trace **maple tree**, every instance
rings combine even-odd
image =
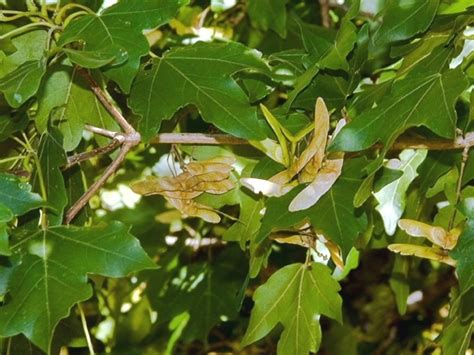
[[[462,354],[471,349],[474,324],[474,143],[473,42],[474,7],[469,0],[364,1],[300,0],[77,0],[0,0],[0,350],[4,354],[130,353],[151,354],[194,353],[363,354],[433,353]]]

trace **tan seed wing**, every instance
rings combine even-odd
[[[293,199],[289,206],[289,211],[293,212],[306,209],[314,205],[333,185],[341,174],[343,163],[343,159],[337,159],[333,160],[327,160],[325,165],[318,173],[314,181],[305,188]]]
[[[424,246],[408,244],[403,244],[389,244],[388,249],[394,252],[399,253],[402,255],[411,256],[416,256],[422,258],[433,260],[445,263],[452,266],[456,266],[456,262],[448,255],[446,251],[439,249]]]
[[[297,172],[303,170],[301,175],[302,175],[303,182],[308,182],[314,180],[315,177],[320,168],[324,158],[329,129],[330,119],[329,113],[325,104],[322,98],[318,98],[316,102],[314,118],[315,123],[314,134],[307,148],[303,152],[297,162]]]
[[[457,238],[454,238],[454,236],[447,232],[444,228],[436,226],[432,226],[422,222],[416,220],[406,219],[400,219],[398,223],[399,227],[411,236],[416,237],[425,237],[433,243],[445,249],[452,249],[457,242]]]

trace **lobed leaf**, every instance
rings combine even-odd
[[[267,281],[255,291],[254,296],[255,305],[252,312],[249,325],[242,342],[244,346],[252,343],[267,335],[279,322],[285,327],[278,344],[278,352],[284,354],[305,354],[318,351],[321,340],[321,332],[319,322],[319,315],[323,314],[339,321],[342,321],[341,306],[342,300],[338,293],[340,288],[338,283],[331,277],[329,268],[321,264],[313,263],[311,265],[297,264],[288,265],[275,272]]]
[[[27,61],[5,76],[0,79],[0,91],[4,94],[7,101],[13,108],[18,108],[29,99],[35,95],[40,85],[43,76],[46,70],[46,62],[41,58],[40,60]]]
[[[167,23],[187,0],[144,0],[139,2],[132,0],[123,0],[115,5],[108,8],[100,15],[86,15],[76,19],[68,24],[58,41],[58,46],[64,46],[71,43],[78,42],[84,43],[84,50],[98,56],[114,54],[115,65],[105,70],[105,74],[111,79],[117,82],[124,92],[129,92],[133,80],[139,68],[141,57],[148,53],[149,45],[145,37],[141,32],[145,29],[151,29]],[[70,59],[79,64],[84,63],[84,57],[79,57],[77,52],[67,52]]]
[[[265,138],[264,134],[260,129],[255,108],[251,107],[244,92],[231,76],[239,71],[249,70],[267,73],[268,69],[258,52],[237,43],[199,43],[188,47],[173,49],[166,53],[160,58],[153,60],[151,67],[145,66],[138,75],[132,87],[129,104],[133,111],[141,116],[138,128],[146,142],[157,133],[163,120],[170,119],[178,109],[189,104],[195,105],[199,110],[204,120],[214,125],[223,131],[242,138],[261,140]]]
[[[59,321],[68,315],[72,306],[78,302],[88,299],[92,294],[92,288],[87,282],[87,274],[97,274],[110,277],[124,277],[131,273],[144,269],[154,268],[155,264],[148,257],[140,246],[138,241],[129,234],[127,228],[117,221],[108,226],[94,227],[52,227],[46,230],[23,230],[15,236],[11,248],[14,253],[21,251],[26,254],[22,259],[21,264],[14,269],[8,285],[10,300],[0,307],[0,336],[11,336],[22,333],[45,352],[49,352],[53,333]]]

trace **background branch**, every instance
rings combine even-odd
[[[321,21],[323,27],[330,28],[331,26],[331,19],[329,13],[330,9],[329,0],[319,0],[320,9]]]

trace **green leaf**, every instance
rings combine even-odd
[[[385,186],[377,192],[373,194],[378,202],[376,209],[380,214],[383,220],[386,233],[391,236],[395,233],[398,221],[404,212],[406,200],[406,193],[410,184],[418,175],[416,171],[427,155],[427,150],[418,150],[406,149],[399,154],[400,159],[393,159],[388,162],[389,168],[401,171],[403,175],[401,177]]]
[[[308,68],[316,64],[330,52],[336,37],[336,33],[332,30],[319,26],[312,25],[302,22],[297,16],[292,16],[290,19],[290,26],[294,27],[296,31],[298,31],[301,38],[305,49],[308,54],[304,61],[306,67]]]
[[[246,274],[245,266],[235,269],[235,265],[240,265],[244,262],[242,253],[236,248],[230,248],[222,252],[213,262],[196,263],[176,268],[176,272],[167,284],[159,286],[165,292],[155,301],[158,313],[158,323],[168,321],[180,314],[187,313],[190,317],[187,325],[183,332],[183,337],[189,341],[197,339],[202,340],[206,339],[210,329],[224,317],[228,319],[234,319],[237,315],[239,300],[237,296]]]
[[[64,138],[63,143],[65,151],[70,151],[76,148],[82,138],[83,127],[87,123],[96,126],[114,131],[119,130],[117,125],[112,117],[89,88],[89,86],[85,79],[80,75],[78,69],[68,64],[68,60],[50,67],[47,76],[38,94],[38,108],[33,117],[40,132],[45,132],[49,121],[53,125],[58,126]]]
[[[316,352],[320,346],[321,338],[321,333],[318,316],[322,314],[342,322],[341,306],[342,300],[338,293],[340,286],[331,276],[329,268],[319,263],[314,263],[310,265],[294,264],[283,267],[271,276],[266,282],[256,290],[253,297],[255,304],[246,333],[242,341],[243,347],[264,337],[279,323],[283,324],[284,330],[278,343],[278,353],[285,354],[305,355],[309,352]]]
[[[249,105],[248,99],[238,84],[230,76],[238,71],[247,70],[259,71],[264,73],[268,72],[268,68],[258,52],[237,43],[228,43],[199,43],[195,45],[171,50],[165,54],[162,58],[154,59],[151,68],[144,67],[133,84],[129,104],[133,111],[142,117],[139,123],[139,130],[145,140],[149,140],[159,129],[163,120],[170,119],[178,109],[189,104],[195,105],[199,110],[204,120],[213,124],[223,131],[242,138],[261,140],[264,136],[259,127],[255,108]]]
[[[41,172],[37,171],[32,183],[36,191],[41,191],[40,183],[43,183],[45,191],[48,206],[52,208],[48,213],[48,225],[54,226],[62,223],[64,209],[68,202],[64,180],[60,168],[66,164],[67,158],[63,148],[63,139],[61,134],[57,128],[50,128],[50,132],[46,132],[41,138],[40,145],[38,149],[38,155],[40,162],[40,166]],[[43,181],[39,177],[40,172]]]
[[[333,109],[340,110],[344,105],[346,98],[350,93],[349,82],[341,76],[331,75],[320,72],[314,79],[308,87],[298,95],[293,105],[296,108],[303,108],[309,111],[314,110],[315,98],[322,97],[330,112]]]
[[[65,47],[64,51],[72,62],[86,68],[98,68],[110,63],[115,60],[116,60],[117,56],[110,53],[105,52],[93,51],[83,51],[66,48]],[[120,54],[127,54],[123,50]],[[126,61],[126,55],[124,59]],[[124,62],[121,59],[120,62]]]
[[[248,14],[254,26],[264,31],[271,29],[275,31],[280,37],[284,38],[286,37],[287,25],[286,26],[287,16],[286,5],[289,0],[250,0],[248,6]]]
[[[403,176],[403,172],[401,170],[397,169],[390,168],[384,167],[381,172],[380,176],[379,176],[374,184],[373,189],[374,192],[377,192],[387,185],[397,180],[401,177]]]
[[[9,247],[9,237],[7,231],[7,222],[10,222],[14,217],[13,212],[7,207],[0,202],[0,256],[3,255],[8,256],[12,254]]]
[[[457,1],[453,1],[443,2],[441,3],[438,10],[438,14],[444,15],[458,13],[466,11],[468,8],[472,8],[473,6],[472,1],[470,0],[455,0]]]
[[[456,271],[459,279],[459,281],[461,296],[469,291],[474,285],[474,273],[472,272],[474,269],[474,197],[464,199],[464,207],[463,212],[468,218],[463,231],[459,238],[458,242],[455,248],[450,252],[450,256],[457,261]]]
[[[2,173],[0,173],[0,203],[10,209],[14,215],[19,216],[24,214],[29,211],[39,207],[43,204],[41,197],[37,194],[31,192],[31,185],[22,181],[17,177],[13,175]]]
[[[355,0],[342,20],[341,24],[334,43],[321,60],[320,63],[321,68],[325,68],[335,70],[343,70],[348,71],[349,67],[346,58],[354,47],[357,41],[357,27],[352,23],[352,19],[356,17],[359,12],[360,0]]]
[[[357,151],[365,149],[380,141],[387,150],[398,136],[410,127],[424,125],[435,133],[446,138],[453,138],[455,134],[456,122],[456,113],[454,109],[454,105],[459,95],[463,92],[467,85],[467,81],[461,70],[457,69],[427,75],[422,72],[413,73],[405,78],[394,83],[391,93],[383,98],[376,107],[362,113],[342,129],[330,146],[331,151]]]
[[[105,72],[108,77],[117,82],[123,91],[128,92],[140,65],[140,58],[149,52],[149,45],[142,31],[146,29],[152,29],[167,23],[175,14],[179,8],[187,0],[146,0],[138,2],[133,0],[122,0],[117,4],[106,9],[100,16],[94,15],[86,15],[72,21],[65,29],[58,42],[59,47],[70,43],[80,41],[85,43],[84,50],[89,52],[110,53],[116,53],[116,61],[120,63],[123,59],[124,51],[128,54],[128,59],[122,64],[108,68]]]
[[[256,242],[255,239],[251,239],[249,247],[250,256],[249,265],[249,277],[254,278],[258,276],[262,268],[263,267],[267,267],[269,257],[272,251],[272,242],[270,239],[266,239],[260,242]]]
[[[423,32],[429,27],[437,11],[439,0],[413,0],[407,1],[390,0],[386,4],[381,13],[381,25],[374,34],[373,41],[374,45],[379,45],[386,43],[408,39],[418,33]]]
[[[41,30],[33,30],[21,34],[12,38],[12,43],[16,49],[16,51],[10,55],[3,58],[1,58],[2,52],[0,52],[0,78],[11,72],[24,63],[30,61],[37,61],[43,58],[47,42],[48,36],[47,31]]]
[[[285,195],[279,198],[270,198],[265,202],[266,211],[262,221],[262,226],[256,238],[257,243],[265,238],[275,229],[282,229],[290,227],[306,219],[310,220],[315,230],[324,235],[340,246],[345,257],[353,246],[358,234],[365,230],[367,223],[366,215],[353,207],[352,201],[357,190],[360,184],[361,169],[366,163],[366,159],[353,159],[350,161],[345,162],[342,174],[329,191],[312,207],[304,211],[292,212],[288,212],[288,207],[293,199],[301,190],[302,186],[294,189]]]
[[[30,98],[35,95],[38,90],[41,80],[46,70],[45,60],[41,59],[39,60],[29,61],[24,63],[8,74],[0,79],[0,92],[3,92],[8,103],[14,108],[18,108]]]
[[[27,127],[28,121],[28,117],[23,113],[19,113],[11,117],[4,115],[0,114],[0,141],[3,141],[11,137],[12,134],[18,131],[22,130]]]
[[[344,269],[341,270],[340,268],[335,268],[333,273],[333,277],[336,281],[340,281],[344,279],[348,276],[351,271],[357,269],[359,265],[360,252],[356,249],[352,248],[348,254],[345,261],[344,265]]]
[[[465,354],[470,346],[472,334],[474,330],[474,320],[466,321],[462,321],[460,314],[460,297],[457,297],[450,306],[449,316],[446,320],[440,337],[437,339],[443,350],[443,355],[452,355]]]
[[[229,229],[226,230],[222,237],[224,240],[231,241],[239,241],[242,249],[244,249],[247,241],[254,239],[254,238],[260,227],[260,221],[261,217],[260,212],[264,206],[263,200],[255,199],[242,191],[239,193],[240,203],[240,213],[238,221],[232,225]]]
[[[437,151],[430,151],[427,156],[423,163],[418,170],[419,174],[420,186],[420,192],[425,193],[429,188],[433,186],[440,177],[449,171],[455,161],[455,152],[447,151],[435,152]]]
[[[52,335],[60,319],[65,318],[74,304],[87,299],[92,295],[92,287],[87,282],[87,274],[97,274],[110,277],[123,277],[139,270],[156,267],[140,247],[139,242],[128,233],[128,228],[117,222],[107,226],[74,228],[76,227],[52,227],[47,230],[32,231],[24,230],[13,239],[11,248],[13,252],[27,252],[20,265],[15,268],[8,286],[11,300],[0,307],[0,336],[11,336],[21,333],[46,352],[50,348]]]

